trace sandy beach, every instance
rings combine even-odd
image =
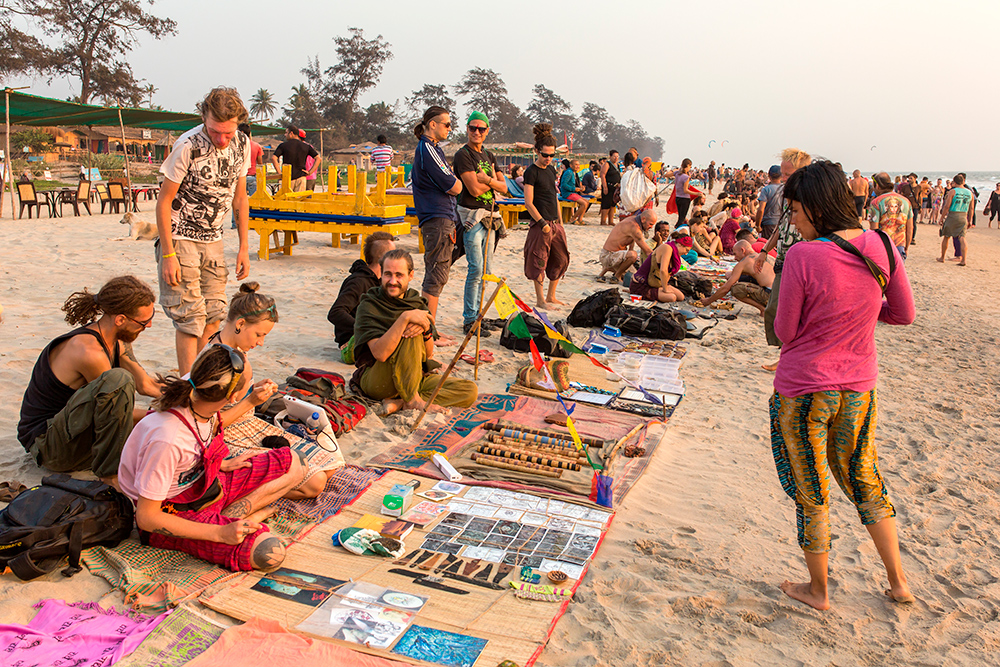
[[[983,219],[969,234],[969,267],[934,261],[940,249],[936,226],[920,225],[907,265],[918,314],[911,327],[878,326],[881,468],[898,515],[903,560],[917,603],[895,606],[881,593],[887,585],[879,559],[849,502],[835,490],[832,513],[834,540],[830,563],[833,609],[819,613],[788,598],[777,588],[783,579],[804,580],[807,574],[795,540],[793,504],[781,491],[771,456],[766,405],[773,376],[758,367],[776,358],[775,350],[766,347],[760,318],[750,307],[691,346],[682,371],[688,392],[647,472],[619,507],[610,531],[573,603],[558,624],[538,665],[980,665],[1000,648],[1000,501],[1000,468],[994,464],[1000,423],[997,348],[1000,305],[993,292],[1000,265],[1000,230],[986,229]],[[0,479],[35,484],[43,476],[15,439],[21,397],[37,356],[49,340],[68,329],[59,308],[70,292],[87,287],[94,291],[108,278],[129,272],[157,286],[152,242],[115,241],[128,233],[118,215],[11,220],[9,199],[4,207],[0,294]],[[293,256],[255,262],[258,234],[250,232],[251,278],[279,303],[280,321],[262,347],[250,353],[256,376],[281,381],[301,366],[329,368],[348,376],[354,369],[341,364],[326,313],[359,248],[330,248],[328,234],[301,234]],[[45,597],[121,604],[121,595],[85,570],[68,580],[57,572],[28,584],[0,575],[0,603],[4,622],[25,623],[34,613],[31,605]],[[570,305],[551,313],[554,319],[566,316],[575,300],[604,287],[594,282],[596,254],[606,235],[593,210],[586,226],[566,229],[573,263],[557,294]],[[406,413],[382,421],[370,414],[343,442],[349,462],[362,463],[396,441],[415,414]],[[134,346],[146,370],[165,373],[175,368],[173,327],[161,311]],[[483,342],[497,360],[480,368],[480,392],[503,392],[528,357],[499,347],[497,334]],[[522,271],[524,231],[514,230],[500,245],[493,268],[524,298],[533,292]],[[444,332],[461,339],[461,292],[466,270],[464,260],[455,265],[441,302],[439,323]],[[225,239],[233,294],[237,234],[227,229]],[[140,202],[141,217],[153,221],[153,202]],[[472,367],[459,361],[457,377],[472,379]],[[397,243],[416,254],[415,234]],[[438,355],[446,364],[456,348],[445,347]]]

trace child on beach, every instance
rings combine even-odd
[[[305,497],[291,490],[303,480],[305,467],[302,457],[287,446],[256,455],[244,455],[228,460],[221,409],[248,386],[245,356],[229,346],[212,344],[195,360],[188,380],[176,376],[158,377],[163,385],[162,395],[153,403],[155,411],[139,422],[125,443],[118,472],[121,489],[136,505],[136,520],[143,544],[182,551],[235,571],[275,569],[284,560],[285,546],[260,523],[269,514],[267,506],[280,497]],[[248,400],[259,405],[276,390],[275,384],[268,382],[252,392]]]

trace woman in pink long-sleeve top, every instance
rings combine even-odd
[[[820,161],[796,171],[788,180],[783,193],[791,208],[791,222],[808,242],[796,244],[786,254],[774,330],[783,343],[770,406],[772,450],[782,488],[796,503],[798,542],[804,553],[811,580],[806,583],[782,583],[784,593],[817,609],[830,608],[827,584],[830,543],[829,498],[831,476],[855,505],[885,565],[890,586],[886,593],[896,602],[913,602],[902,568],[895,522],[895,512],[879,470],[874,438],[877,414],[876,384],[878,371],[874,333],[877,321],[900,325],[913,323],[914,303],[903,263],[893,243],[884,243],[881,233],[862,230],[842,171],[830,162]],[[876,265],[873,269],[862,258],[837,244],[843,239]],[[875,272],[886,282],[884,292]]]

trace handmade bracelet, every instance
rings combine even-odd
[[[173,257],[174,257],[178,254],[176,252],[172,252],[172,253],[164,255],[162,255],[162,257],[163,259]]]

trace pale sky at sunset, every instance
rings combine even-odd
[[[158,42],[145,36],[129,57],[136,74],[160,88],[153,101],[170,110],[191,111],[196,100],[216,84],[236,85],[247,100],[259,87],[268,89],[284,104],[292,86],[305,80],[298,71],[316,54],[325,67],[335,61],[333,37],[359,26],[369,38],[382,33],[396,55],[386,66],[379,86],[365,95],[362,103],[400,100],[425,83],[454,85],[470,67],[491,68],[503,76],[513,101],[524,109],[535,83],[543,83],[569,101],[577,114],[587,100],[605,107],[620,123],[634,118],[665,141],[665,161],[675,164],[687,156],[696,162],[748,163],[766,168],[779,150],[790,145],[842,162],[846,170],[986,170],[1000,168],[1000,135],[992,129],[1000,99],[995,65],[1000,12],[998,0],[975,0],[954,4],[918,0],[875,2],[794,0],[677,2],[673,0],[490,2],[297,2],[160,0],[151,11],[178,21],[178,35]],[[78,92],[71,82],[57,80],[49,87],[37,80],[29,92],[62,97]]]

